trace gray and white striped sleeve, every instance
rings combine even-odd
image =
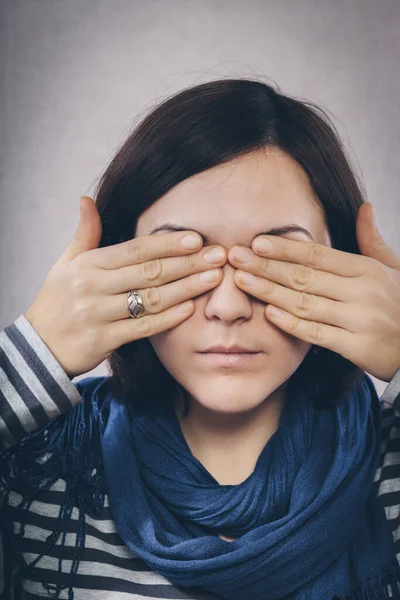
[[[20,315],[15,321],[0,332],[0,451],[16,443],[33,431],[43,426],[51,419],[69,411],[82,401],[79,392],[48,347],[24,315]]]
[[[388,403],[392,405],[396,411],[400,413],[400,368],[398,370],[388,384],[385,389],[381,397],[381,401]]]

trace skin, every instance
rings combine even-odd
[[[265,303],[238,287],[234,279],[236,268],[227,260],[222,268],[223,278],[217,286],[194,298],[195,310],[192,316],[174,328],[150,337],[150,342],[163,365],[190,395],[191,407],[189,415],[183,419],[180,407],[177,412],[183,434],[193,454],[220,484],[238,484],[245,480],[253,471],[261,450],[277,429],[289,379],[302,362],[312,345],[282,330],[265,317]],[[297,224],[307,229],[317,243],[332,247],[322,210],[314,194],[306,174],[292,158],[278,150],[272,148],[251,153],[193,176],[177,185],[145,211],[138,220],[135,237],[149,235],[153,229],[169,222],[207,235],[210,244],[219,244],[229,251],[238,245],[251,248],[252,240],[261,233],[285,224]],[[235,342],[262,352],[246,366],[225,368],[208,363],[198,352],[214,344],[231,345]],[[286,239],[312,241],[305,233],[290,232],[283,235]],[[162,235],[166,232],[159,232],[152,235]]]

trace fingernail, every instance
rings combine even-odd
[[[188,301],[176,307],[176,311],[180,313],[185,313],[190,311],[191,309],[192,311],[193,303],[192,301]]]
[[[193,249],[199,246],[201,241],[199,236],[192,234],[188,234],[190,235],[187,235],[181,239],[181,244],[183,248],[188,249]]]
[[[254,285],[258,283],[257,277],[247,272],[242,272],[240,275],[240,277],[241,281],[247,285]]]
[[[216,269],[208,271],[202,272],[199,276],[200,281],[208,283],[214,281],[218,278],[219,274],[219,270]]]
[[[204,260],[209,263],[217,263],[221,261],[224,257],[224,252],[222,249],[218,248],[214,248],[211,250],[207,251],[204,255]]]
[[[253,253],[249,250],[245,248],[239,247],[240,248],[235,248],[233,252],[233,258],[238,262],[245,264],[250,263],[253,257]]]
[[[259,239],[254,242],[254,248],[256,251],[263,252],[269,252],[273,249],[273,245],[271,241],[266,239]]]

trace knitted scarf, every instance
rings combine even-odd
[[[60,523],[64,523],[48,542],[50,546],[64,532],[73,504],[83,513],[100,511],[107,489],[111,511],[119,534],[125,544],[152,568],[174,584],[205,589],[223,599],[234,600],[326,600],[399,598],[400,571],[394,549],[392,534],[381,502],[377,497],[373,482],[379,461],[381,405],[371,378],[366,373],[360,385],[337,405],[321,409],[313,407],[306,389],[288,387],[278,428],[262,449],[253,473],[238,485],[220,485],[191,452],[173,410],[155,415],[139,415],[125,404],[116,401],[107,390],[107,378],[89,377],[76,384],[84,402],[69,414],[54,420],[44,429],[28,437],[20,446],[22,452],[40,455],[50,449],[52,461],[18,469],[14,460],[11,478],[2,476],[3,490],[13,488],[27,498],[39,491],[38,481],[44,481],[41,490],[64,473],[68,475],[65,505],[60,508]],[[69,599],[73,597],[73,580],[84,546],[84,522],[82,518],[77,536],[77,559],[72,563]],[[58,598],[62,586],[46,586]],[[31,579],[35,572],[34,565],[24,565]],[[237,538],[233,543],[220,539],[219,534]]]

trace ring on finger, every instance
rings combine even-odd
[[[130,290],[128,293],[128,304],[125,305],[131,318],[140,318],[147,314],[144,306],[143,299],[140,294],[138,290]]]

